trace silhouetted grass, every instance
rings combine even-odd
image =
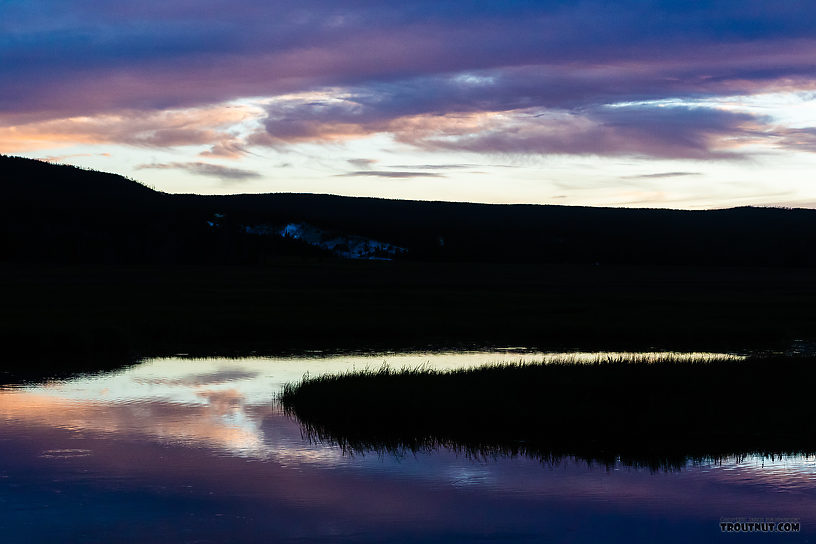
[[[384,368],[308,378],[285,387],[280,399],[285,411],[298,418],[306,434],[313,439],[335,443],[352,452],[378,451],[400,453],[448,447],[476,456],[527,455],[547,461],[572,456],[608,464],[616,462],[660,468],[682,466],[689,460],[759,453],[775,454],[816,451],[816,421],[812,416],[816,369],[816,357],[771,357],[734,361],[698,360],[684,363],[668,358],[652,363],[633,363],[622,359],[591,363],[511,364],[441,372],[423,368],[399,370]]]

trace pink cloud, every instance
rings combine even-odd
[[[208,3],[144,1],[126,6],[89,0],[78,4],[44,0],[10,5],[0,30],[8,38],[0,47],[4,62],[0,92],[0,151],[17,152],[78,143],[113,142],[141,146],[207,146],[204,156],[230,158],[241,156],[249,145],[285,146],[296,142],[337,142],[383,132],[426,149],[538,153],[630,154],[679,158],[719,158],[735,156],[735,148],[752,137],[767,141],[768,123],[712,113],[719,125],[695,117],[696,128],[675,122],[692,114],[646,118],[642,111],[627,110],[638,118],[638,126],[611,122],[602,109],[607,105],[671,98],[698,99],[772,91],[816,89],[816,45],[812,25],[816,11],[806,4],[719,2],[717,10],[691,9],[683,3],[661,2],[497,3],[475,2],[460,10],[438,2],[414,1],[396,6],[362,0],[340,5],[318,0],[272,3],[253,0]],[[245,141],[229,129],[240,120],[182,119],[203,116],[209,106],[247,97],[275,98],[262,130]],[[806,133],[779,133],[773,145],[803,149],[811,147]],[[341,100],[321,106],[287,98],[311,92]],[[560,120],[529,119],[528,112],[546,112]]]
[[[244,154],[240,143],[229,128],[253,115],[248,109],[225,106],[214,106],[207,108],[150,112],[128,111],[105,115],[78,117],[30,122],[4,126],[0,125],[0,152],[10,153],[52,148],[80,144],[122,144],[147,147],[210,146],[207,155],[233,158]]]

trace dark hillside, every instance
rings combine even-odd
[[[168,225],[172,216],[172,198],[121,176],[11,157],[1,157],[0,162],[0,177],[5,205],[2,238],[4,256],[13,260],[56,261],[61,262],[142,260],[160,251],[158,227]]]
[[[167,201],[169,195],[155,191],[137,182],[118,175],[15,157],[0,156],[0,173],[4,199],[9,203],[20,205],[55,207],[76,207],[84,209],[100,209],[115,206],[120,209],[134,207],[156,206]]]
[[[282,240],[260,240],[254,237],[236,236],[208,227],[208,210],[195,199],[161,193],[122,176],[26,159],[0,156],[0,187],[5,205],[0,224],[0,260],[19,262],[131,264],[167,263],[172,264],[195,263],[253,263],[266,255],[278,253],[313,253],[313,249]]]
[[[520,262],[593,264],[687,264],[786,266],[814,266],[816,255],[811,250],[816,242],[816,211],[799,209],[743,208],[708,211],[574,207],[541,205],[498,205],[408,201],[301,194],[273,194],[200,197],[203,204],[254,221],[300,221],[392,242],[410,249],[410,258],[421,260]]]
[[[815,266],[816,258],[816,211],[761,208],[740,208],[712,211],[594,208],[532,205],[500,205],[407,201],[301,194],[207,196],[163,194],[120,176],[12,157],[0,157],[0,181],[6,205],[0,224],[2,257],[5,261],[135,263],[235,263],[252,264],[267,263],[284,256],[330,257],[325,251],[273,235],[248,235],[246,227],[262,226],[272,233],[290,221],[307,223],[333,233],[363,236],[409,249],[403,259],[426,261],[650,265],[659,264],[750,266]]]

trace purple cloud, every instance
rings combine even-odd
[[[263,129],[245,142],[197,127],[168,127],[136,139],[120,133],[111,140],[140,145],[171,146],[189,143],[211,145],[210,156],[239,156],[247,145],[285,146],[294,142],[343,140],[387,131],[399,140],[426,148],[498,152],[620,154],[681,158],[729,158],[739,155],[732,142],[776,134],[774,146],[813,150],[811,128],[784,134],[765,120],[711,109],[632,106],[615,110],[608,105],[678,98],[699,100],[767,91],[816,89],[816,6],[801,2],[771,3],[758,0],[680,1],[638,0],[569,2],[565,0],[449,3],[424,0],[388,5],[372,0],[354,0],[340,4],[323,0],[232,0],[118,3],[96,0],[27,2],[14,0],[4,3],[0,27],[0,126],[121,112],[150,112],[197,107],[247,97],[279,97],[269,105]]]
[[[208,2],[206,7],[186,2],[143,1],[126,8],[95,0],[66,3],[55,0],[41,0],[35,3],[14,1],[4,5],[0,47],[4,62],[0,109],[7,111],[95,111],[113,108],[167,108],[215,102],[243,96],[268,95],[331,86],[370,85],[476,71],[514,71],[562,72],[562,81],[541,88],[555,95],[562,85],[588,91],[598,87],[598,78],[611,83],[612,92],[634,97],[661,93],[661,89],[714,92],[719,88],[763,86],[799,78],[812,85],[816,8],[805,4],[778,5],[761,2],[700,2],[691,7],[686,2],[543,2],[469,3],[467,8],[417,0],[396,6],[370,1],[335,3],[318,0],[272,3],[252,0]],[[500,95],[508,102],[525,100],[523,94],[513,97],[512,87]],[[599,74],[585,76],[597,67]]]
[[[252,142],[263,145],[283,145],[294,142],[348,138],[379,132],[390,132],[399,141],[430,150],[459,150],[486,153],[627,155],[667,158],[716,159],[740,158],[739,145],[760,140],[785,146],[793,134],[780,139],[766,118],[707,107],[633,105],[617,107],[599,107],[561,111],[530,109],[485,112],[466,102],[460,104],[460,113],[440,114],[423,100],[419,105],[403,101],[398,108],[390,107],[390,96],[378,102],[353,97],[330,103],[304,102],[287,102],[281,106],[271,105],[264,132],[254,136]],[[801,133],[797,142],[811,137],[811,133]]]
[[[480,166],[476,164],[418,164],[416,165],[392,165],[388,168],[403,169],[435,170],[440,169],[453,169],[476,168]]]
[[[378,161],[374,159],[368,159],[360,158],[358,159],[351,159],[347,160],[348,163],[358,168],[363,169],[369,169]]]
[[[706,108],[670,107],[644,107],[602,108],[581,114],[533,116],[513,123],[502,130],[489,130],[454,138],[439,139],[431,137],[421,142],[430,147],[485,152],[556,154],[637,155],[666,158],[735,158],[739,156],[732,148],[739,139],[755,139],[757,135],[756,125],[762,121],[751,115]]]
[[[637,175],[625,176],[621,176],[620,179],[658,179],[676,177],[680,177],[699,176],[703,174],[699,172],[660,172],[658,173],[645,174]]]
[[[338,176],[343,177],[368,176],[369,177],[396,178],[436,177],[445,177],[444,175],[437,173],[430,172],[402,171],[389,171],[367,170],[361,170],[338,175]]]
[[[810,128],[786,129],[780,129],[775,133],[779,140],[778,146],[799,151],[816,152],[816,127],[808,127]]]
[[[242,169],[227,167],[215,164],[199,162],[173,162],[171,163],[161,163],[145,164],[137,166],[136,169],[179,169],[184,170],[192,174],[197,175],[217,178],[225,182],[234,182],[260,178],[261,176],[258,172]]]

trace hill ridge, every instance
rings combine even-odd
[[[282,193],[219,195],[168,194],[119,175],[16,157],[0,156],[0,186],[9,210],[0,223],[0,260],[62,262],[138,262],[265,263],[282,256],[329,257],[294,241],[246,235],[248,226],[303,222],[325,230],[369,238],[408,248],[403,258],[411,260],[477,262],[484,261],[598,264],[656,264],[816,266],[816,210],[750,207],[708,210],[590,207],[537,204],[496,204],[401,200],[306,193]],[[215,226],[214,213],[222,216]]]

